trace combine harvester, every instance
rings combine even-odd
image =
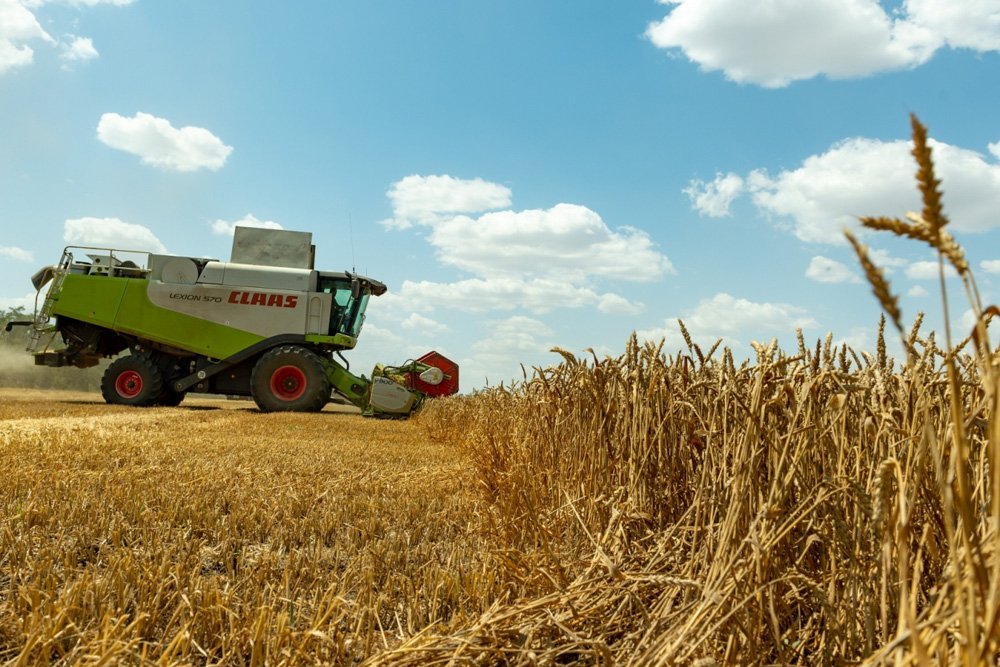
[[[459,366],[435,351],[396,367],[377,364],[370,379],[353,375],[341,351],[355,348],[370,297],[386,293],[384,283],[353,273],[313,270],[315,252],[310,233],[237,227],[230,262],[102,248],[66,247],[58,264],[41,269],[31,278],[38,295],[33,321],[8,323],[7,327],[30,326],[28,349],[34,356],[36,365],[90,367],[127,349],[132,353],[114,360],[103,375],[101,391],[107,403],[140,406],[178,406],[188,391],[252,397],[262,411],[320,411],[335,392],[370,416],[407,417],[428,397],[451,395],[459,391]],[[65,346],[51,349],[59,334]],[[44,300],[40,291],[49,283]]]

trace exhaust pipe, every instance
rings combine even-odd
[[[36,291],[38,291],[54,277],[56,272],[56,267],[50,265],[39,270],[31,277],[31,281]]]

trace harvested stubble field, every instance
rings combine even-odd
[[[495,569],[478,558],[488,551],[473,526],[475,510],[463,456],[456,449],[431,442],[414,423],[367,420],[353,413],[259,414],[250,402],[194,399],[177,408],[136,409],[108,406],[95,394],[0,389],[0,515],[0,663],[21,664],[153,661],[167,663],[323,663],[360,661],[434,621],[460,619],[478,614],[482,591],[496,591]]]

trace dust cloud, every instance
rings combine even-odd
[[[23,349],[23,345],[6,341],[2,341],[8,344],[0,344],[0,387],[44,389],[64,389],[100,391],[100,379],[106,363],[93,368],[79,369],[74,367],[56,368],[35,365],[32,355]]]

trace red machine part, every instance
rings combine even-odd
[[[447,396],[457,393],[459,389],[459,366],[448,358],[435,351],[431,351],[416,360],[420,363],[440,369],[444,375],[443,380],[435,386],[421,380],[418,373],[412,372],[408,375],[411,387],[418,390],[431,397]]]

